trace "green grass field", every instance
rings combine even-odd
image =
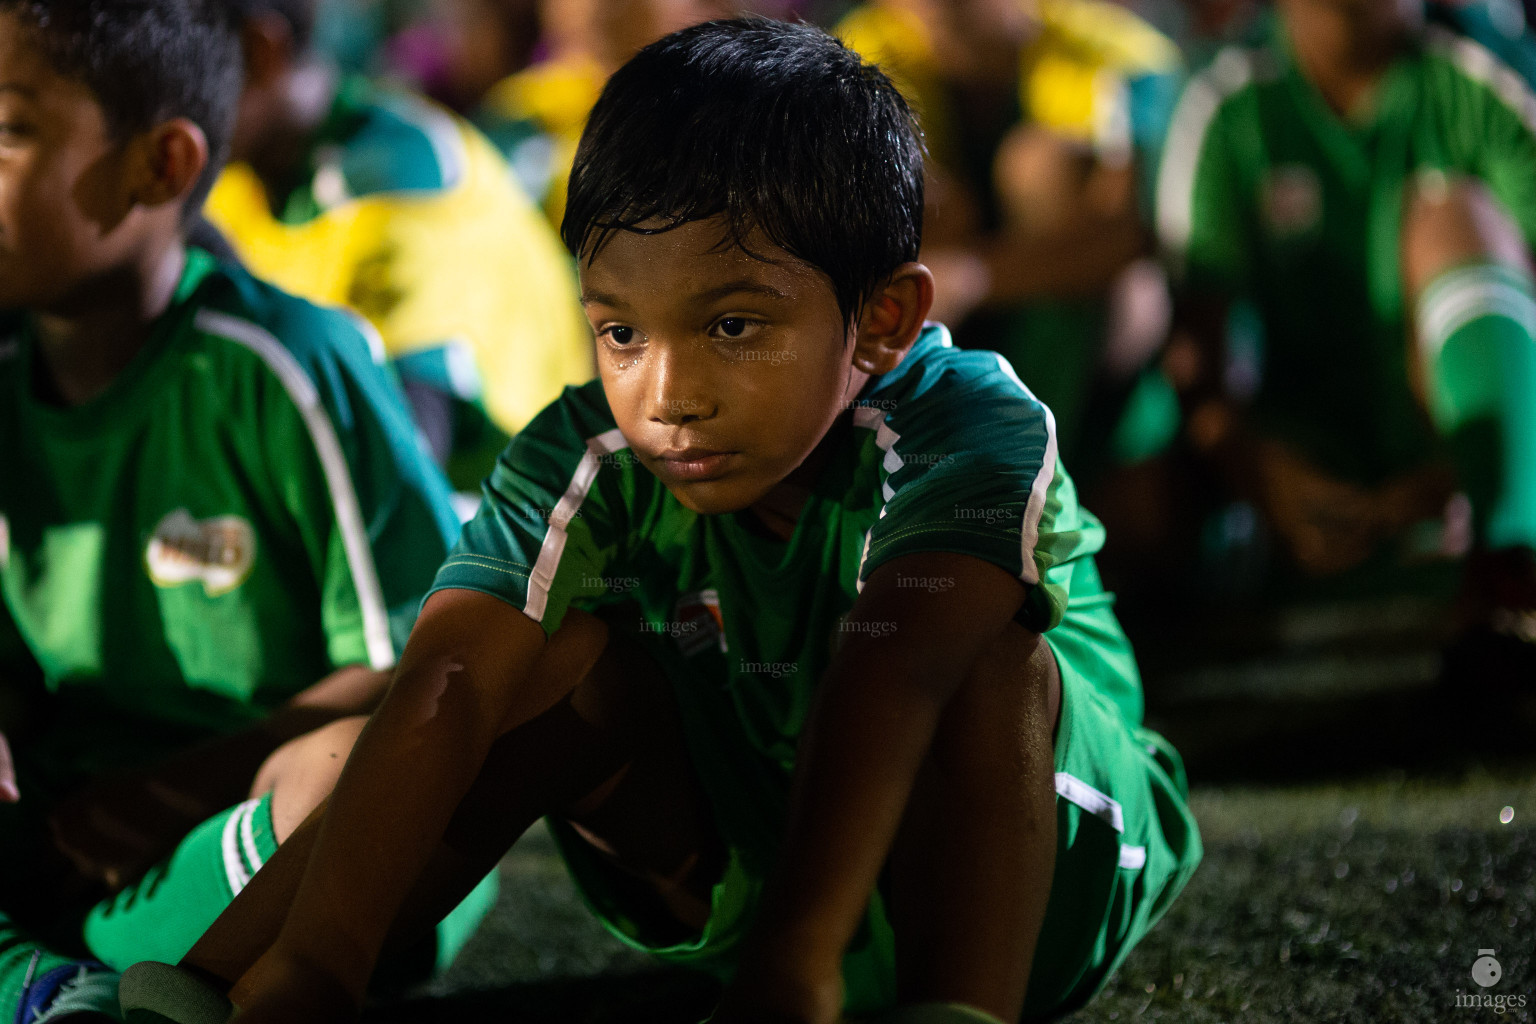
[[[1151,719],[1185,755],[1206,850],[1204,862],[1183,895],[1089,1006],[1064,1019],[1070,1024],[1154,1020],[1197,1024],[1530,1022],[1536,1012],[1536,720],[1482,694],[1446,697],[1417,677],[1395,685],[1345,685],[1265,690],[1176,688]],[[648,1021],[694,1024],[708,1014],[714,993],[709,983],[658,967],[607,937],[582,906],[545,833],[537,829],[505,858],[502,902],[448,974],[416,998],[375,1010],[370,1019],[380,1022],[566,1024]],[[1503,1012],[1457,1002],[1483,992],[1470,970],[1482,949],[1494,949],[1504,977],[1485,994],[1526,999]],[[1349,664],[1325,664],[1316,677],[1366,678]]]
[[[1105,1021],[1252,1022],[1386,1022],[1529,1021],[1536,1018],[1536,975],[1532,963],[1536,911],[1536,765],[1514,762],[1449,778],[1416,781],[1398,772],[1349,782],[1284,787],[1198,786],[1192,799],[1206,842],[1205,862],[1181,898],[1093,1003],[1064,1020],[1076,1024]],[[504,863],[504,891],[499,909],[432,995],[374,1013],[376,1021],[546,1022],[696,1021],[708,1012],[711,986],[685,975],[660,971],[604,934],[581,905],[546,835],[537,831],[522,841]],[[1479,949],[1495,948],[1505,977],[1489,994],[1526,995],[1529,1006],[1504,1013],[1456,1006],[1458,992],[1481,992],[1469,973]],[[1509,824],[1499,820],[1504,807],[1516,809]]]

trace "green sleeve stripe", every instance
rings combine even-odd
[[[1046,435],[1046,442],[1041,466],[1033,482],[1026,506],[1021,533],[1021,581],[1034,586],[1040,582],[1040,571],[1034,555],[1039,541],[1040,525],[1048,494],[1055,478],[1058,450],[1057,432],[1052,411],[1043,403],[1039,403]],[[999,353],[994,353],[1000,369],[1020,390],[1026,398],[1035,399],[1005,358]]]
[[[1525,79],[1490,50],[1472,39],[1459,35],[1439,26],[1431,26],[1425,30],[1427,49],[1434,54],[1448,60],[1466,77],[1488,88],[1532,134],[1536,136],[1536,94]]]
[[[363,516],[349,469],[334,426],[312,381],[287,349],[269,332],[250,322],[206,308],[198,313],[194,324],[200,330],[242,346],[257,355],[280,382],[301,414],[322,465],[362,615],[365,645],[371,668],[386,669],[394,666],[396,655],[390,633],[389,617]]]
[[[1156,217],[1159,240],[1176,267],[1180,269],[1192,235],[1195,186],[1208,131],[1224,101],[1254,79],[1253,57],[1241,48],[1229,47],[1221,53],[1211,67],[1190,81],[1174,112],[1159,171],[1156,193]]]
[[[578,513],[590,490],[602,465],[601,457],[629,448],[628,443],[619,429],[615,428],[586,440],[587,449],[579,462],[568,486],[549,518],[549,523],[540,552],[529,578],[527,599],[524,609],[526,615],[542,625],[550,593],[568,537],[567,526]]]

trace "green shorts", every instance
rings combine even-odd
[[[1179,757],[1160,736],[1140,726],[1140,687],[1131,653],[1106,600],[1046,635],[1061,671],[1062,703],[1055,752],[1058,842],[1052,890],[1032,969],[1025,1018],[1069,1011],[1087,1001],[1170,905],[1199,864],[1202,850]],[[683,657],[653,636],[637,636],[667,673],[677,694],[691,757],[730,855],[726,869],[713,891],[712,914],[701,933],[678,940],[678,924],[659,915],[658,906],[563,822],[550,820],[552,834],[581,893],[605,927],[626,944],[671,962],[729,978],[734,969],[736,948],[751,922],[773,855],[787,797],[788,778],[763,768],[764,758],[742,753],[750,745],[717,683],[696,678]],[[883,1010],[895,1004],[894,937],[878,890],[843,961],[846,1011],[856,1014]]]

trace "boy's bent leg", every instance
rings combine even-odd
[[[1009,1021],[1018,1019],[1049,895],[1057,844],[1052,739],[1060,693],[1059,673],[1047,642],[1012,623],[973,668],[941,718],[928,759],[916,783],[890,858],[890,917],[896,936],[898,993],[901,1004],[941,1001],[969,1004]]]
[[[167,859],[151,869],[142,879],[96,906],[87,917],[84,932],[87,944],[100,960],[120,970],[142,959],[173,963],[180,959],[276,852],[279,846],[330,792],[366,719],[360,716],[342,719],[290,741],[271,754],[257,773],[250,799],[211,818],[190,832]]]
[[[642,652],[609,644],[605,628],[561,647],[558,632],[539,667],[551,673],[572,673],[569,684],[545,683],[544,689],[565,694],[539,715],[512,728],[495,744],[474,786],[461,803],[430,866],[406,900],[394,927],[391,944],[418,936],[454,906],[490,871],[514,840],[545,813],[567,816],[589,824],[593,833],[634,859],[641,874],[664,876],[677,869],[673,849],[689,831],[688,820],[644,819],[647,833],[637,844],[605,827],[635,782],[655,775],[648,763],[665,723],[654,720],[652,699],[639,683],[653,670]],[[318,828],[319,812],[310,816],[184,959],[182,963],[229,983],[242,976],[274,940],[300,879]],[[596,621],[573,611],[567,618],[575,636]]]
[[[1479,183],[1426,178],[1406,205],[1402,257],[1405,291],[1413,305],[1416,343],[1408,356],[1426,406],[1438,430],[1449,440],[1462,484],[1472,499],[1479,543],[1487,550],[1536,547],[1536,406],[1529,398],[1536,390],[1536,293],[1522,236],[1511,219]]]
[[[1071,1010],[1091,997],[1182,889],[1202,858],[1198,830],[1186,804],[1187,789],[1177,756],[1161,737],[1141,727],[1108,697],[1136,670],[1129,649],[1107,606],[1084,614],[1103,621],[1066,624],[1046,636],[1026,668],[1017,656],[1009,666],[1008,649],[1022,650],[1012,626],[990,657],[979,663],[953,719],[941,724],[933,755],[918,782],[891,859],[888,911],[896,938],[898,983],[902,1002],[944,1001],[976,1006],[1006,1021],[1019,1020],[1019,1009],[984,993],[1001,991],[1013,979],[1023,986],[1023,1017],[1028,1020]],[[1048,882],[1007,876],[1004,861],[1026,848],[1017,834],[993,838],[1016,823],[980,815],[972,808],[1034,805],[1042,788],[1038,722],[1029,722],[1025,694],[1040,684],[1041,664],[1044,658],[1061,687],[1053,747],[1047,725],[1043,765],[1053,844]],[[984,944],[1022,933],[1026,895],[1047,896],[1043,918],[1033,917],[1029,960],[1007,964]],[[1004,774],[1028,787],[1025,795],[989,792]],[[1011,681],[1012,690],[981,685],[988,673]],[[1033,894],[1021,892],[1021,882],[1041,887]]]

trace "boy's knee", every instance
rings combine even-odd
[[[973,664],[962,686],[962,706],[971,710],[967,717],[977,722],[1016,723],[1021,714],[1033,719],[1043,713],[1047,733],[1054,736],[1061,700],[1060,674],[1051,647],[1042,636],[1011,621],[993,642],[986,646]]]
[[[279,843],[283,842],[333,790],[352,748],[368,719],[365,715],[340,719],[285,743],[269,756],[258,771],[250,794],[254,798],[270,792],[274,833]]]
[[[1406,295],[1412,302],[1439,274],[1470,261],[1492,261],[1525,267],[1528,259],[1523,236],[1510,215],[1482,182],[1471,178],[1447,176],[1439,172],[1426,172],[1418,177],[1406,195],[1402,236],[1402,269]]]

